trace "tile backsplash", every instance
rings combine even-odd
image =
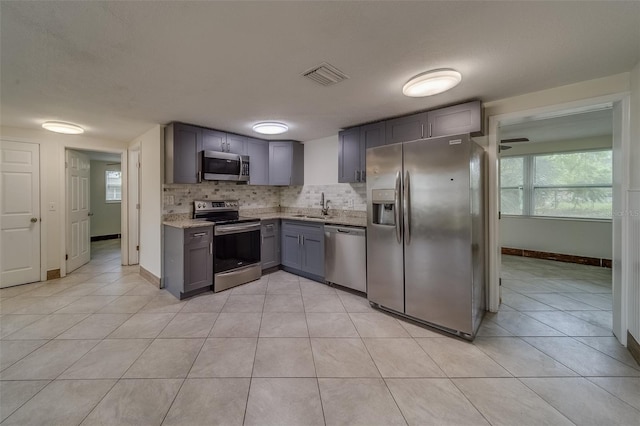
[[[277,208],[281,207],[290,208],[320,208],[321,192],[325,193],[325,199],[331,201],[331,208],[338,210],[366,211],[366,183],[348,184],[314,185],[285,187],[242,185],[231,182],[216,181],[197,184],[163,184],[163,215],[180,215],[193,213],[193,201],[202,199],[221,200],[240,200],[240,209]]]

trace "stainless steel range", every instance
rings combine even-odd
[[[194,219],[201,219],[214,223],[214,292],[222,291],[235,286],[261,278],[261,253],[260,220],[256,218],[240,217],[238,201],[221,201],[202,200],[194,202]]]

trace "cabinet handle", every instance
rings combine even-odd
[[[365,170],[362,170],[361,173],[361,182],[365,182],[366,180],[366,174]]]
[[[266,227],[272,229],[274,228],[274,224],[267,224]]]
[[[429,123],[429,137],[432,137],[432,123]]]
[[[304,245],[304,235],[302,235],[302,245]]]
[[[213,254],[213,244],[212,241],[209,245],[209,254]]]
[[[198,232],[200,233],[195,233],[191,236],[196,237],[200,237],[204,236],[208,234],[207,232]]]
[[[221,143],[221,151],[224,152],[225,150],[224,143],[221,139],[220,145]]]
[[[356,169],[354,172],[354,181],[358,182],[356,181],[358,181],[357,175],[358,171]]]
[[[201,183],[202,181],[202,172],[200,171],[198,172],[197,173],[197,179],[198,183]]]
[[[421,124],[421,138],[422,138],[426,137],[424,135],[424,124]]]

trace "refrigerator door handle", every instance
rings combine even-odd
[[[396,229],[396,236],[397,242],[401,244],[402,240],[400,224],[400,193],[401,189],[400,187],[401,173],[399,170],[396,174],[395,185],[394,211],[394,217]]]
[[[406,171],[405,175],[404,190],[404,196],[403,198],[404,204],[403,208],[404,212],[404,218],[406,231],[405,234],[405,244],[408,245],[410,244],[411,236],[411,213],[410,184],[410,178],[409,171]]]

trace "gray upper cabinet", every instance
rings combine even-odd
[[[219,151],[226,152],[227,140],[227,133],[209,129],[203,129],[203,150],[208,151]]]
[[[424,130],[427,125],[427,113],[425,112],[385,121],[386,122],[386,133],[385,144],[390,144],[415,140],[426,137],[426,133]]]
[[[249,184],[254,185],[269,185],[269,143],[266,141],[251,138],[247,138],[247,152],[250,158],[250,179]]]
[[[269,185],[303,185],[304,181],[304,153],[302,144],[294,141],[271,141],[269,144]]]
[[[360,137],[362,142],[364,143],[365,149],[381,146],[386,144],[386,122],[383,121],[366,125],[360,126]],[[365,152],[364,156],[363,158],[367,156]]]
[[[353,183],[366,181],[366,149],[384,145],[386,133],[385,134],[386,125],[385,121],[344,130],[339,133],[338,178],[338,183]]]
[[[179,123],[172,123],[165,128],[165,183],[195,183],[199,182],[200,166],[200,158],[199,153],[203,148],[203,136],[202,129],[198,127]]]
[[[247,137],[239,135],[231,134],[227,134],[226,141],[226,152],[228,152],[243,155],[247,155]]]
[[[338,173],[338,183],[350,183],[359,182],[362,169],[362,154],[363,150],[361,145],[360,128],[358,127],[339,132]]]
[[[243,136],[210,129],[203,129],[203,149],[209,151],[215,151],[226,152],[244,155],[247,155],[247,137]]]
[[[428,130],[424,137],[435,137],[465,133],[469,133],[473,136],[479,136],[483,134],[483,123],[481,101],[475,101],[427,112]]]

